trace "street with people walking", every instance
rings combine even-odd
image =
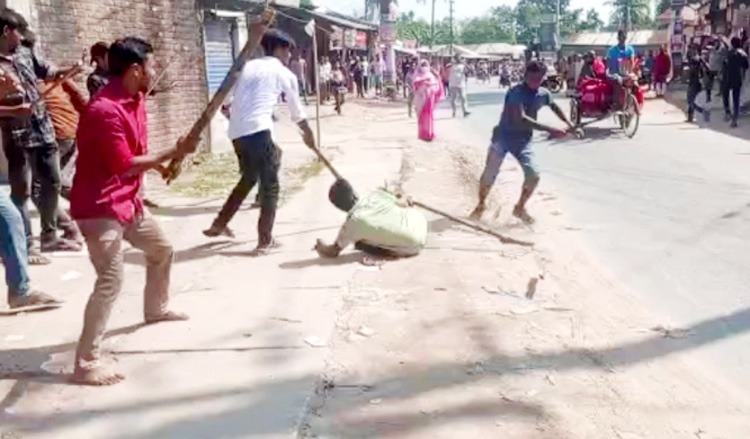
[[[452,31],[433,34],[428,46],[394,41],[390,25],[423,39],[429,22],[413,13],[399,15],[388,0],[357,18],[309,5],[260,4],[244,15],[226,4],[166,11],[131,5],[146,22],[185,13],[183,25],[127,33],[77,34],[60,41],[46,2],[33,11],[0,8],[0,126],[4,156],[0,194],[0,248],[8,290],[7,307],[0,307],[0,439],[283,438],[742,438],[750,429],[750,310],[745,291],[750,280],[745,257],[750,226],[750,122],[742,106],[749,36],[746,28],[722,29],[682,48],[658,39],[681,34],[681,2],[664,2],[655,18],[614,5],[606,32],[596,10],[556,8],[581,30],[558,45],[550,17],[513,26],[542,40],[523,45],[500,24],[505,14],[523,18],[527,4],[493,7],[487,14],[454,18],[454,1],[446,18]],[[499,34],[478,35],[479,21],[497,27]],[[69,20],[86,24],[93,15],[75,11]],[[105,7],[110,15],[132,13]]]

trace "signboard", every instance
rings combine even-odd
[[[347,48],[354,48],[356,43],[356,31],[353,29],[348,29],[344,30],[344,46]]]
[[[382,43],[392,43],[396,40],[395,29],[395,23],[391,22],[381,22],[379,36]]]
[[[355,38],[355,46],[357,49],[361,49],[363,50],[367,49],[367,33],[363,31],[356,31]]]
[[[343,41],[344,37],[343,33],[343,29],[336,26],[332,26],[332,31],[330,35],[330,50],[339,50],[343,48]]]
[[[559,46],[557,37],[556,26],[554,22],[549,23],[542,23],[539,28],[539,43],[541,47],[540,50],[543,51],[550,51],[554,52],[558,50]]]

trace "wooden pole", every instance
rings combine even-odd
[[[316,122],[317,144],[319,149],[322,145],[321,140],[320,113],[320,102],[321,98],[319,70],[318,50],[317,39],[317,30],[316,26],[313,26],[312,33],[314,65],[314,73],[316,88]]]
[[[515,239],[503,235],[489,228],[457,217],[450,214],[427,205],[418,201],[412,200],[412,204],[423,209],[446,218],[452,221],[477,231],[484,233],[497,238],[504,244],[514,244],[526,247],[533,247],[535,243]]]
[[[192,150],[196,149],[202,133],[220,108],[239,77],[243,66],[260,44],[263,36],[268,26],[273,20],[275,16],[275,10],[267,7],[261,15],[260,20],[252,26],[248,40],[221,84],[199,117],[193,125],[183,140],[188,144],[192,144]],[[180,175],[184,158],[171,160],[164,177],[168,185]]]

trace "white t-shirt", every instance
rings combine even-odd
[[[284,93],[292,119],[296,124],[307,118],[300,99],[297,77],[275,57],[266,56],[248,61],[243,68],[240,76],[234,88],[228,135],[232,140],[267,130],[273,130],[273,110],[279,99],[280,95]]]
[[[360,63],[363,71],[363,75],[365,76],[369,76],[370,72],[369,69],[370,65],[368,61],[366,60],[365,60]]]
[[[382,76],[384,72],[384,63],[381,61],[377,61],[377,60],[372,63],[372,66],[373,74],[377,76]]]
[[[465,86],[466,78],[466,67],[464,63],[459,63],[451,66],[450,73],[449,86],[454,87],[461,88]]]

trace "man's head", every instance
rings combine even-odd
[[[667,50],[665,45],[662,45],[660,48],[660,52],[661,54],[665,54]]]
[[[617,34],[618,45],[623,46],[625,46],[627,39],[627,31],[623,29],[620,29]]]
[[[35,33],[29,29],[25,29],[22,33],[23,39],[20,44],[32,51],[34,51],[37,41]]]
[[[458,54],[454,57],[456,63],[459,64],[463,62],[462,56]]]
[[[742,48],[742,42],[741,38],[737,37],[733,37],[731,40],[731,47],[734,49],[738,49]]]
[[[331,186],[329,193],[329,199],[332,204],[339,209],[345,212],[349,212],[356,204],[358,200],[356,195],[352,187],[347,180],[339,179]]]
[[[116,41],[109,47],[108,54],[108,61],[109,73],[114,77],[121,78],[125,87],[134,92],[145,92],[149,89],[152,80],[155,76],[153,53],[153,48],[150,43],[142,39],[135,37],[127,37]]]
[[[23,32],[28,28],[28,24],[23,16],[12,9],[8,8],[2,8],[0,11],[0,27],[2,34],[0,38],[6,45],[9,50],[14,50],[23,42]]]
[[[524,76],[524,81],[528,87],[534,90],[538,89],[541,85],[547,72],[547,67],[544,62],[540,61],[530,61],[526,66]]]
[[[290,59],[292,50],[296,47],[294,40],[286,33],[277,29],[270,29],[265,32],[261,41],[261,45],[263,48],[266,56],[276,57],[278,59],[284,64],[288,63]]]
[[[96,64],[96,66],[107,71],[108,67],[107,59],[108,57],[109,45],[105,42],[98,42],[91,46],[90,51],[91,65]]]

